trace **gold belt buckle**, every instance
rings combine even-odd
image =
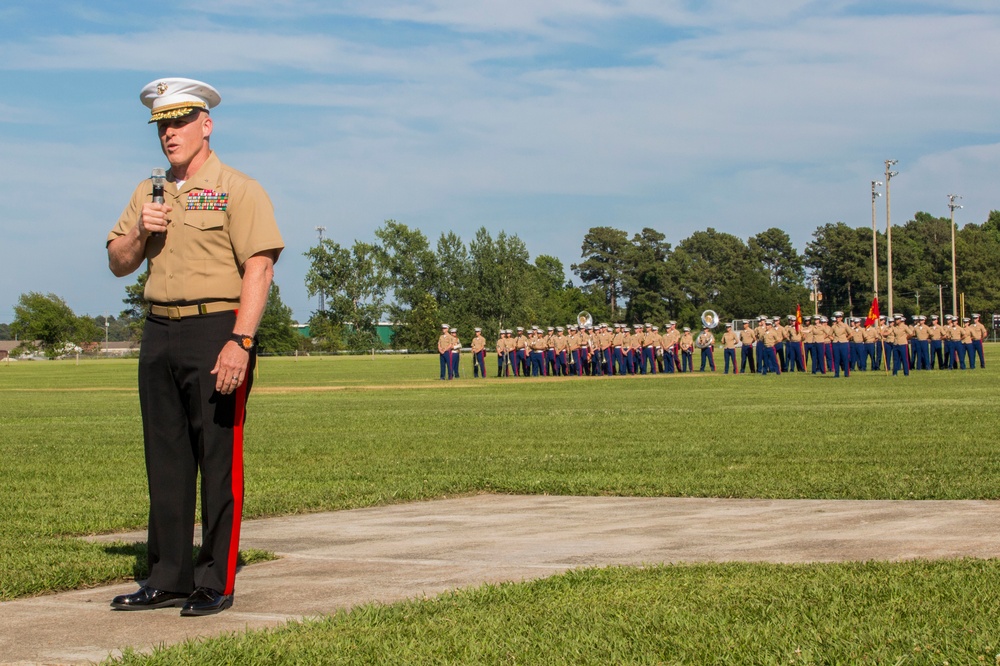
[[[172,320],[181,320],[181,310],[180,306],[167,306],[167,316]]]
[[[198,304],[198,313],[202,315],[208,314],[208,309],[207,304],[203,303],[199,303],[201,304]]]

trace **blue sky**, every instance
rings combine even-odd
[[[0,4],[0,231],[0,322],[10,322],[19,295],[30,290],[58,294],[79,314],[118,314],[129,278],[115,279],[107,269],[104,241],[134,185],[164,161],[137,95],[144,84],[163,75],[198,78],[217,86],[224,100],[214,113],[213,147],[224,161],[260,180],[271,195],[287,246],[275,272],[284,300],[303,321],[317,305],[302,286],[307,264],[302,253],[317,242],[317,225],[342,246],[369,239],[386,218],[420,229],[435,243],[441,232],[454,231],[468,241],[480,226],[521,236],[530,252],[578,262],[582,237],[591,226],[609,225],[634,233],[648,226],[663,232],[672,244],[708,226],[746,238],[774,225],[787,231],[801,252],[817,226],[835,221],[863,227],[871,224],[870,180],[883,180],[884,159],[899,159],[891,189],[892,219],[901,225],[918,211],[947,216],[947,193],[962,194],[958,223],[983,222],[1000,204],[1000,92],[995,73],[1000,62],[1000,6],[993,0],[953,0],[949,2],[756,0],[508,0],[504,3],[463,0],[265,1],[171,2],[167,4],[40,2]],[[885,227],[885,197],[878,201],[878,222]]]

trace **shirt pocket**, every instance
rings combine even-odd
[[[232,261],[233,252],[228,230],[228,220],[226,211],[193,210],[185,212],[184,221],[184,256],[186,260],[193,262],[223,262],[227,263]]]

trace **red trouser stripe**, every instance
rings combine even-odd
[[[245,409],[248,398],[248,387],[253,377],[247,376],[237,389],[235,393],[235,400],[233,430],[232,476],[232,495],[234,500],[232,524],[226,572],[226,588],[223,593],[227,595],[233,594],[235,585],[235,579],[238,562],[240,533],[244,496],[244,477],[243,444],[245,416]],[[254,372],[251,364],[247,369],[248,374]]]
[[[228,555],[225,595],[233,594],[235,583],[235,577],[238,563],[239,545],[244,493],[243,439],[244,433],[245,409],[247,398],[247,378],[236,390],[235,401],[235,409],[233,429],[232,480],[232,493],[234,500],[232,525]]]

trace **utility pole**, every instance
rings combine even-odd
[[[956,204],[956,199],[961,199],[961,195],[948,194],[950,214],[952,262],[952,281],[953,309],[952,313],[955,317],[958,313],[957,297],[957,279],[956,256],[956,234],[954,216],[954,212],[956,208],[961,209],[963,206]]]
[[[887,221],[887,274],[888,282],[887,286],[888,298],[888,305],[887,316],[891,318],[894,314],[893,305],[893,289],[891,224],[890,189],[890,184],[891,178],[896,176],[899,172],[891,171],[890,167],[897,164],[898,160],[885,160],[886,217]]]
[[[881,181],[871,181],[872,189],[872,218],[873,240],[873,251],[872,255],[873,265],[873,284],[874,298],[877,299],[878,290],[878,273],[877,250],[876,210],[875,201],[882,194],[875,189],[882,185]]]
[[[819,279],[814,274],[811,279],[812,288],[813,292],[814,310],[814,314],[819,315],[819,298],[818,285]]]
[[[325,312],[325,295],[321,289],[319,292],[319,312]],[[327,229],[323,226],[318,226],[315,228],[318,233],[319,237],[319,243],[322,247],[323,236],[323,232]]]

